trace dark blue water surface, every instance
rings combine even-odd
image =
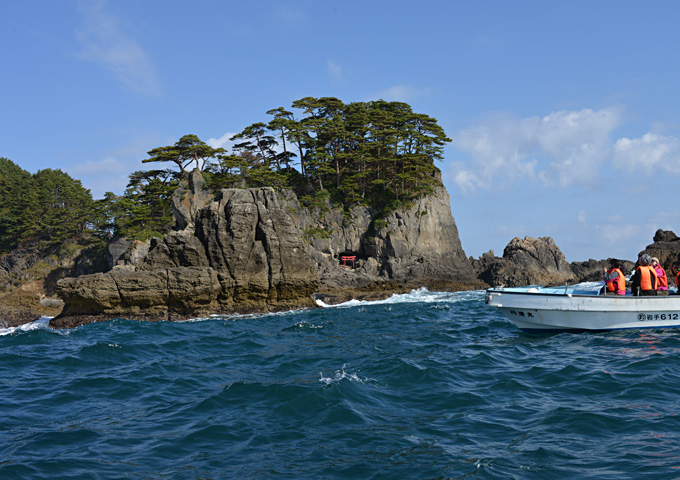
[[[498,312],[484,305],[483,292],[439,293],[420,291],[385,301],[256,316],[220,317],[180,323],[151,323],[120,320],[88,325],[70,330],[52,330],[41,321],[24,328],[0,330],[0,479],[116,478],[149,479],[605,479],[680,478],[680,331],[626,331],[621,333],[528,335],[519,331]]]

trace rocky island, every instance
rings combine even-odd
[[[348,214],[329,205],[322,209],[303,208],[292,191],[263,188],[223,189],[216,195],[204,188],[204,178],[197,169],[176,189],[171,200],[176,229],[164,237],[144,242],[113,238],[108,244],[106,266],[100,272],[63,278],[56,282],[56,296],[14,293],[1,298],[4,324],[9,326],[29,322],[43,315],[53,316],[51,327],[64,328],[116,318],[147,320],[179,320],[217,314],[264,312],[317,307],[316,298],[332,304],[355,298],[376,299],[422,287],[445,291],[477,289],[500,285],[513,286],[536,284],[554,285],[598,280],[609,259],[569,263],[551,237],[512,239],[499,258],[491,250],[477,259],[465,256],[444,186],[406,208],[396,210],[376,226],[375,213],[365,207],[355,207]],[[658,257],[666,269],[680,257],[680,237],[661,229],[643,252]],[[635,267],[633,261],[620,260],[628,273]],[[354,265],[342,264],[342,256],[354,257]]]
[[[0,158],[0,326],[13,326],[49,315],[52,327],[63,328],[121,317],[148,321],[185,319],[217,314],[264,312],[317,307],[317,300],[332,304],[352,299],[377,299],[418,288],[449,291],[534,284],[553,285],[598,280],[609,259],[568,263],[553,238],[513,238],[498,258],[492,250],[477,259],[466,257],[436,161],[443,159],[443,146],[450,141],[434,118],[415,112],[404,102],[369,101],[346,104],[334,97],[304,97],[291,105],[302,112],[298,118],[282,106],[268,111],[272,121],[254,123],[232,137],[232,152],[210,146],[191,133],[171,145],[151,149],[143,162],[175,166],[134,172],[123,195],[107,194],[95,201],[87,189],[60,170],[45,169],[31,175],[8,159]],[[659,258],[666,271],[680,256],[680,240],[672,233],[659,230],[645,251]],[[619,260],[628,274],[634,262]]]
[[[60,328],[116,318],[151,320],[177,320],[214,314],[267,312],[316,306],[313,295],[331,302],[357,297],[381,295],[423,286],[456,290],[482,287],[463,251],[444,187],[440,187],[435,194],[422,198],[409,208],[393,212],[382,226],[375,226],[370,211],[364,208],[353,209],[348,218],[341,212],[329,208],[314,212],[300,206],[292,191],[278,193],[271,188],[225,189],[215,196],[205,191],[202,174],[196,169],[173,194],[173,211],[177,230],[162,239],[155,238],[147,243],[117,239],[108,244],[109,271],[58,280],[57,295],[64,300],[63,311],[50,322],[52,326]],[[340,263],[340,256],[351,254],[356,260],[352,269]],[[310,231],[327,233],[310,238]]]

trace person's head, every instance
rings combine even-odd
[[[675,263],[674,261],[671,267],[671,270],[673,274],[677,274],[678,271],[680,271],[680,262],[676,261]]]
[[[650,255],[646,254],[642,254],[639,258],[639,264],[642,266],[650,266],[652,260]]]
[[[613,269],[622,268],[620,267],[620,263],[618,260],[614,259],[610,259],[608,265],[609,270]]]
[[[654,257],[652,257],[651,260],[651,264],[652,266],[656,266],[659,265],[659,261],[658,258]]]

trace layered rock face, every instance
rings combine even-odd
[[[516,237],[506,246],[502,258],[495,257],[493,250],[484,254],[479,260],[471,259],[474,268],[480,279],[493,286],[522,286],[535,284],[546,285],[559,285],[567,283],[575,283],[577,280],[571,268],[564,255],[551,237],[544,237],[538,238],[526,237],[522,239]]]
[[[382,268],[391,277],[398,281],[404,282],[411,278],[458,282],[463,283],[475,280],[474,272],[462,248],[457,227],[451,213],[449,197],[445,189],[441,186],[433,195],[419,199],[411,209],[393,212],[387,219],[387,226],[377,229],[375,243],[377,257],[382,259]]]
[[[202,177],[195,171],[185,189],[177,193],[174,208],[179,231],[161,239],[153,239],[146,254],[143,246],[127,249],[124,253],[110,254],[110,261],[117,265],[109,272],[60,280],[57,293],[66,301],[62,313],[50,323],[56,327],[68,327],[92,321],[120,317],[149,320],[190,318],[208,314],[260,312],[315,306],[312,296],[318,285],[318,276],[297,227],[290,216],[280,205],[278,196],[272,188],[223,190],[216,202],[202,190]],[[143,254],[134,254],[140,247]]]
[[[320,277],[320,290],[325,292],[340,289],[352,289],[389,282],[391,287],[397,284],[414,287],[424,286],[434,288],[473,288],[481,286],[462,248],[457,227],[451,213],[448,195],[444,187],[439,187],[434,194],[417,200],[413,206],[395,211],[385,218],[376,220],[376,212],[366,207],[355,207],[348,212],[333,209],[329,203],[323,208],[309,210],[301,208],[293,194],[286,193],[284,202],[309,241],[309,254],[313,259]],[[355,268],[342,268],[341,256],[356,256]]]
[[[365,207],[356,207],[349,212],[327,206],[311,210],[302,208],[291,191],[277,192],[270,188],[222,190],[216,199],[203,188],[203,177],[194,171],[173,195],[173,212],[176,222],[176,232],[147,243],[116,239],[109,243],[107,258],[111,268],[109,272],[66,279],[59,282],[58,293],[66,301],[62,314],[51,322],[54,326],[61,327],[118,317],[153,320],[190,318],[214,313],[259,312],[314,306],[312,293],[359,289],[394,291],[396,287],[457,289],[482,287],[463,251],[445,187],[441,187],[432,195],[418,200],[409,208],[393,212],[386,218],[376,220],[376,213]],[[354,267],[343,268],[341,256],[355,256]]]

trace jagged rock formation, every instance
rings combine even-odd
[[[177,230],[164,238],[145,242],[113,239],[107,249],[108,272],[80,276],[81,267],[72,271],[79,277],[58,280],[57,293],[66,301],[62,313],[52,321],[53,326],[64,327],[119,317],[154,320],[187,318],[216,313],[270,311],[315,305],[311,296],[323,296],[340,301],[352,298],[383,298],[384,294],[422,286],[443,290],[484,288],[489,285],[516,286],[534,284],[554,285],[599,280],[608,260],[568,263],[551,237],[512,239],[499,259],[491,249],[479,259],[465,258],[445,187],[379,220],[370,208],[356,207],[347,212],[334,208],[328,203],[320,208],[302,208],[291,191],[276,192],[271,189],[227,189],[216,196],[203,189],[203,177],[194,171],[173,195],[173,210]],[[40,296],[0,299],[5,319],[10,318],[13,325],[36,319],[47,308],[58,311],[59,305],[40,305]],[[673,232],[658,230],[651,245],[641,252],[657,257],[668,272],[673,261],[680,260],[680,239]],[[340,258],[345,255],[356,256],[355,268],[343,268]],[[627,274],[634,270],[633,262],[622,260],[621,264]]]
[[[481,287],[461,246],[457,227],[451,213],[448,194],[443,186],[432,195],[417,200],[410,208],[397,210],[383,219],[376,219],[376,212],[366,207],[355,206],[348,213],[332,208],[329,203],[323,208],[309,210],[301,208],[293,194],[289,192],[285,194],[285,202],[310,244],[309,253],[315,263],[320,279],[320,291],[325,292],[347,289],[356,289],[385,284],[392,289],[397,285],[448,289],[475,288]],[[343,268],[340,258],[346,255],[356,256],[355,268]]]
[[[516,237],[504,248],[503,258],[495,257],[493,250],[482,255],[479,260],[470,259],[479,279],[493,286],[522,286],[535,284],[548,285],[558,285],[576,282],[576,278],[569,265],[564,255],[551,237],[544,237],[538,238],[526,237],[522,239]]]
[[[217,199],[203,189],[203,177],[194,171],[173,195],[173,211],[178,231],[147,243],[116,239],[110,243],[107,255],[112,270],[106,273],[62,280],[58,291],[65,301],[64,311],[52,324],[62,326],[115,317],[147,319],[179,319],[214,313],[268,311],[315,305],[311,296],[315,291],[330,292],[364,289],[371,295],[382,289],[387,291],[424,286],[443,289],[481,288],[482,284],[478,281],[463,251],[445,188],[441,186],[435,194],[418,200],[409,208],[396,211],[384,219],[376,220],[374,212],[364,207],[357,207],[346,213],[328,206],[310,211],[301,207],[291,191],[276,193],[272,188],[223,190]],[[342,255],[356,255],[355,268],[344,268],[339,261]]]
[[[647,245],[643,251],[639,252],[638,256],[646,253],[659,259],[659,263],[667,270],[669,270],[673,262],[680,260],[680,237],[679,239],[673,231],[666,231],[659,229],[656,232],[653,238],[654,243]]]
[[[154,320],[187,318],[217,313],[268,311],[315,306],[312,295],[318,286],[318,278],[312,261],[305,253],[306,246],[290,216],[281,207],[278,196],[272,188],[223,190],[215,201],[201,192],[200,173],[194,172],[184,192],[176,195],[175,213],[178,226],[184,228],[161,239],[152,240],[147,255],[134,255],[135,248],[113,259],[118,265],[109,272],[61,280],[58,284],[58,292],[65,302],[63,312],[50,323],[57,327],[66,327],[88,322],[119,317]]]
[[[535,284],[548,285],[558,285],[566,283],[577,283],[591,281],[601,281],[603,269],[608,267],[612,258],[601,260],[588,259],[588,261],[567,263],[562,253],[550,237],[535,239],[526,236],[524,240],[515,237],[506,248],[502,258],[495,257],[493,250],[484,254],[479,259],[469,258],[478,277],[491,285],[520,286]],[[645,253],[657,258],[668,274],[670,286],[676,281],[670,272],[672,263],[680,260],[680,239],[674,232],[658,229],[653,237],[654,242],[641,251],[638,255]],[[626,275],[630,275],[635,270],[635,262],[628,260],[616,259]]]

